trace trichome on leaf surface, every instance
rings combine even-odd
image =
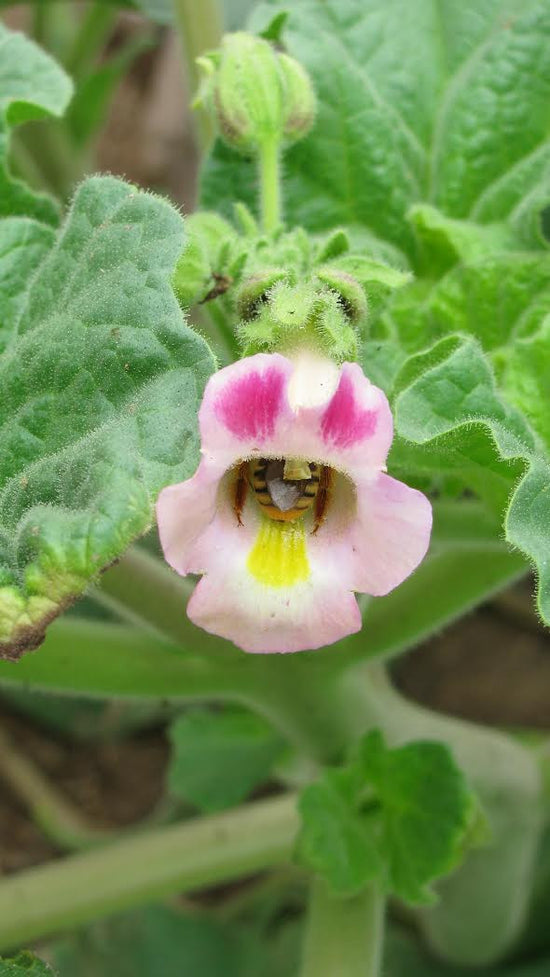
[[[432,0],[306,0],[257,3],[245,29],[211,39],[216,5],[131,3],[154,21],[174,24],[203,76],[195,102],[205,135],[213,119],[219,135],[201,160],[199,210],[185,218],[166,197],[113,176],[87,174],[93,139],[116,82],[140,50],[141,40],[100,61],[116,15],[115,4],[33,4],[34,40],[0,25],[0,658],[0,686],[21,702],[31,691],[141,708],[150,721],[171,720],[166,800],[150,823],[117,836],[89,830],[51,784],[6,740],[4,765],[17,792],[68,858],[0,880],[0,948],[10,951],[44,940],[44,955],[61,975],[128,974],[199,975],[300,974],[304,977],[457,977],[469,966],[478,977],[540,977],[550,961],[522,963],[529,948],[550,952],[535,926],[548,894],[546,750],[539,742],[428,712],[399,695],[382,664],[534,569],[538,614],[550,625],[550,424],[548,420],[550,361],[550,0],[436,3]],[[0,962],[0,977],[50,973],[49,965],[25,952]],[[227,887],[189,907],[147,903],[222,885]],[[148,533],[156,517],[165,558],[186,581],[167,569]],[[41,180],[41,139],[55,179]],[[70,203],[44,191],[65,189],[70,158]],[[402,933],[395,918],[413,925],[417,935]]]

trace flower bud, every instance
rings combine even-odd
[[[306,134],[312,124],[315,112],[315,97],[309,77],[301,65],[292,58],[279,52],[265,39],[243,32],[237,32],[224,36],[221,50],[200,58],[197,62],[204,72],[204,79],[195,104],[204,104],[215,113],[221,134],[226,142],[244,152],[254,151],[269,141],[296,141]]]

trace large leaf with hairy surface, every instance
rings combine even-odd
[[[503,510],[506,539],[533,563],[538,573],[538,607],[544,619],[550,623],[550,571],[548,557],[550,546],[550,462],[543,446],[520,413],[507,405],[499,395],[490,366],[478,344],[473,340],[458,337],[442,340],[430,351],[413,358],[403,368],[396,382],[396,428],[399,436],[394,445],[391,457],[395,466],[427,474],[437,471],[451,471],[471,485],[496,508]]]
[[[13,292],[8,296],[12,314],[0,365],[0,635],[2,654],[13,657],[42,641],[45,625],[151,524],[154,501],[160,488],[190,474],[197,461],[196,415],[205,380],[214,365],[206,343],[186,327],[169,281],[183,242],[182,220],[170,204],[110,177],[96,177],[80,186],[66,221],[52,247],[44,251],[21,306]]]
[[[0,217],[11,215],[27,215],[49,223],[57,223],[58,213],[55,203],[48,197],[36,194],[22,183],[11,176],[8,169],[9,133],[11,128],[34,119],[62,115],[72,95],[72,83],[61,67],[47,54],[22,34],[8,30],[0,22]]]

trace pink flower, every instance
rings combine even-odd
[[[369,382],[357,364],[344,363],[342,367],[307,356],[292,360],[278,354],[258,354],[229,366],[210,377],[199,414],[202,447],[200,464],[194,477],[162,490],[157,505],[159,532],[166,559],[179,574],[203,574],[187,606],[190,620],[209,632],[225,637],[248,652],[290,652],[319,648],[359,630],[362,622],[354,591],[380,597],[395,588],[419,565],[429,545],[432,507],[424,495],[385,474],[385,463],[393,433],[391,412],[384,393]]]

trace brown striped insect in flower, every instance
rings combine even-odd
[[[314,514],[314,527],[312,532],[316,533],[323,521],[329,499],[331,480],[331,469],[327,466],[296,459],[272,459],[260,458],[247,462],[243,462],[238,466],[234,498],[234,509],[238,522],[242,525],[241,517],[249,485],[254,493],[254,497],[267,517],[280,522],[291,522],[301,518],[312,506]]]

